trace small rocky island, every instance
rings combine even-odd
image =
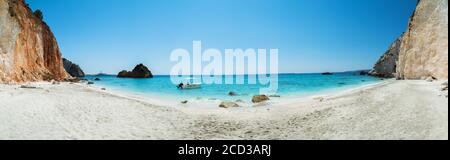
[[[131,72],[124,70],[118,73],[117,77],[122,78],[153,78],[153,76],[151,72],[147,67],[142,64],[140,64],[136,66]]]

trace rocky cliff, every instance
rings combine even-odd
[[[370,75],[375,76],[387,78],[394,78],[396,75],[396,70],[399,54],[401,48],[402,36],[396,40],[395,41],[383,55],[378,61],[375,65],[373,70],[369,73]]]
[[[384,75],[395,75],[399,79],[419,79],[427,77],[431,77],[444,80],[448,79],[448,0],[422,0],[419,1],[416,9],[409,22],[408,29],[399,40],[397,40],[375,66],[372,72],[376,75],[379,73],[383,73],[377,76]],[[398,53],[398,59],[396,63],[393,63],[396,56]]]
[[[41,20],[39,16],[35,16],[29,7],[25,4],[24,0],[0,0],[0,82],[4,83],[15,82],[39,81],[48,80],[62,80],[68,77],[68,75],[64,69],[61,54],[59,50],[58,45],[54,36],[47,24]]]
[[[405,79],[417,79],[430,76],[439,79],[448,79],[448,0],[421,0],[418,4],[417,8],[410,20],[408,29],[403,38],[399,55],[399,61],[397,69],[398,78]]]
[[[65,70],[67,70],[65,71],[71,75],[69,76],[76,77],[84,77],[85,75],[85,74],[79,65],[76,64],[64,58],[63,59],[63,64]]]

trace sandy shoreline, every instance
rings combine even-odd
[[[210,108],[206,109],[187,106],[182,106],[179,102],[163,100],[116,92],[79,84],[62,83],[55,85],[47,83],[32,83],[38,89],[24,89],[17,85],[0,85],[0,139],[448,139],[448,100],[444,95],[449,93],[440,91],[442,82],[408,81],[387,80],[380,83],[336,93],[320,95],[324,100],[319,101],[316,96],[304,98],[281,99],[277,102],[271,102],[267,105],[255,107],[246,107],[234,109]]]
[[[142,94],[144,93],[126,91],[119,89],[112,89],[105,86],[91,85],[87,85],[83,83],[77,83],[73,85],[75,85],[93,90],[94,91],[99,92],[108,93],[112,95],[135,100],[139,101],[143,101],[154,105],[171,107],[182,108],[205,109],[217,109],[220,103],[225,101],[218,98],[197,97],[195,98],[181,98],[162,96],[154,94]],[[258,107],[267,105],[270,106],[280,106],[292,104],[301,102],[305,102],[320,99],[325,99],[334,96],[339,95],[346,94],[363,89],[366,89],[371,87],[375,87],[379,85],[388,83],[393,80],[379,81],[361,85],[353,86],[346,88],[340,88],[331,90],[327,90],[315,93],[304,95],[292,95],[276,97],[271,97],[270,96],[271,100],[261,104],[255,104],[251,102],[251,97],[242,99],[238,99],[242,101],[237,103],[242,107]],[[181,103],[181,101],[189,101],[185,104]],[[103,87],[106,90],[102,90]]]

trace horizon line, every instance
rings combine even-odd
[[[373,69],[361,69],[359,70],[342,71],[328,72],[286,72],[278,73],[275,75],[279,75],[296,74],[314,74],[331,73],[347,73],[352,72],[369,71]],[[208,75],[211,76],[240,76],[257,75],[263,75],[265,74],[222,74],[220,75]],[[118,74],[102,73],[99,73],[95,74],[86,74],[86,76],[95,76],[102,75],[115,76]],[[167,74],[152,74],[155,76],[171,76],[173,75]],[[178,75],[181,76],[209,76],[207,75]],[[267,73],[267,74],[264,75],[274,75],[275,74]]]

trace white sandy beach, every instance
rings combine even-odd
[[[62,83],[53,85],[49,83],[32,83],[38,89],[24,89],[17,85],[0,85],[0,139],[264,139],[375,139],[448,139],[448,97],[448,91],[441,91],[441,82],[411,81],[402,81],[388,80],[378,84],[321,96],[325,99],[321,101],[315,98],[282,99],[277,103],[263,106],[226,109],[213,107],[209,108],[194,107],[195,103],[184,106],[176,102],[171,102],[107,90],[103,91],[97,88],[81,84]]]

